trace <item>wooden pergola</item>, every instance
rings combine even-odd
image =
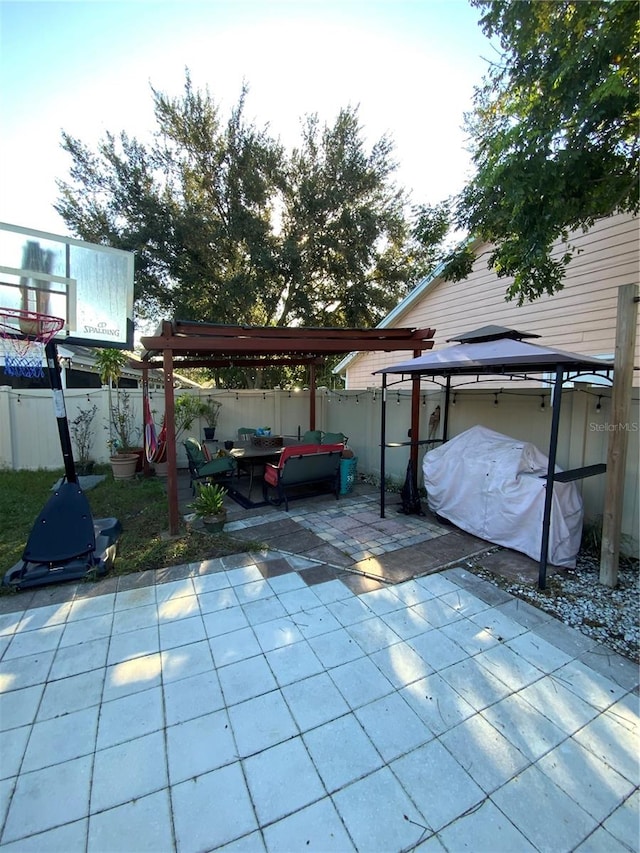
[[[171,536],[178,532],[179,520],[173,376],[175,369],[198,368],[253,367],[309,365],[309,429],[316,429],[316,369],[327,357],[347,354],[354,351],[411,352],[414,358],[433,347],[434,329],[392,328],[358,329],[303,327],[269,327],[235,326],[190,321],[168,320],[162,322],[156,334],[140,339],[144,349],[142,357],[143,387],[148,383],[148,370],[158,368],[165,370],[165,419],[167,435],[169,526]],[[412,398],[412,427],[417,428],[419,417],[419,383],[414,383]],[[417,445],[411,459],[417,476]]]

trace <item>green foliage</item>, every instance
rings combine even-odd
[[[136,420],[136,415],[129,392],[123,391],[117,394],[115,403],[111,409],[111,427],[115,437],[110,439],[108,443],[111,449],[127,451],[140,446],[142,431]]]
[[[203,405],[199,397],[189,394],[184,394],[175,398],[175,403],[174,418],[176,443],[183,433],[191,429],[194,421],[203,415]]]
[[[483,13],[480,23],[487,37],[493,37],[501,53],[500,60],[491,66],[475,97],[475,109],[468,122],[477,174],[457,199],[456,217],[459,226],[495,245],[488,264],[501,276],[514,277],[506,297],[518,299],[518,304],[561,289],[565,269],[575,250],[567,242],[568,231],[590,227],[596,219],[621,211],[638,212],[639,101],[638,96],[639,40],[638,3],[625,0],[526,2],[519,0],[471,0]],[[552,254],[553,242],[559,239],[565,244],[559,255]],[[451,277],[457,277],[461,268],[459,261],[451,267]]]
[[[86,409],[81,409],[78,414],[69,424],[70,433],[76,452],[77,456],[75,460],[78,470],[86,469],[90,461],[94,436],[93,425],[93,421],[98,410],[98,406],[94,405],[90,408]]]
[[[196,517],[203,518],[221,515],[224,510],[224,498],[227,491],[220,485],[207,483],[205,484],[197,484],[197,494],[194,500],[190,505]]]
[[[205,421],[209,427],[214,428],[217,426],[220,411],[222,404],[219,400],[209,399],[200,399],[200,415]]]
[[[116,387],[122,372],[122,368],[126,365],[128,358],[126,354],[121,350],[117,349],[108,348],[97,350],[95,354],[95,363],[98,369],[101,381],[105,385],[112,387],[115,383]]]
[[[60,195],[56,208],[73,233],[85,239],[136,252],[135,292],[136,310],[140,317],[176,316],[183,319],[257,325],[373,326],[408,292],[432,261],[433,241],[442,237],[444,209],[415,208],[415,228],[405,217],[406,196],[393,182],[392,142],[385,136],[367,148],[356,108],[342,109],[333,124],[323,126],[315,115],[304,120],[300,146],[290,151],[245,118],[245,87],[226,122],[208,90],[198,92],[187,73],[183,95],[173,98],[152,89],[157,127],[155,141],[147,146],[125,135],[106,134],[95,151],[64,132],[62,146],[72,159],[69,182],[58,181]],[[259,381],[229,371],[213,373],[217,385],[250,386]]]

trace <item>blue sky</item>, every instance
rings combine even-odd
[[[466,0],[236,0],[126,0],[68,0],[57,2],[0,0],[0,220],[65,235],[68,229],[52,208],[57,195],[55,179],[68,177],[70,160],[60,147],[62,129],[93,146],[108,131],[146,138],[154,126],[150,85],[175,96],[183,90],[185,67],[189,67],[195,87],[207,87],[226,113],[238,98],[243,79],[250,86],[246,114],[290,147],[299,141],[300,118],[312,112],[330,124],[341,107],[356,104],[370,144],[385,133],[393,137],[398,168],[396,181],[411,191],[414,203],[434,203],[459,190],[470,171],[462,128],[463,116],[493,54],[477,23],[479,14]]]

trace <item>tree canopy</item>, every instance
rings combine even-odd
[[[574,251],[568,240],[569,231],[590,227],[595,220],[621,211],[638,212],[639,146],[639,28],[637,0],[608,0],[536,2],[525,0],[470,0],[484,14],[479,22],[488,38],[495,38],[501,54],[499,61],[492,64],[475,96],[475,109],[467,121],[476,173],[457,200],[456,215],[458,226],[496,246],[488,262],[498,275],[514,277],[506,296],[522,302],[561,290],[564,270]],[[468,274],[472,260],[469,250],[453,257],[448,276],[459,279]],[[560,256],[551,252],[557,239],[565,244]]]
[[[385,136],[368,148],[356,108],[343,108],[332,125],[323,125],[314,114],[302,121],[300,145],[289,152],[267,132],[245,118],[246,86],[226,121],[209,91],[196,90],[187,71],[184,92],[177,98],[152,89],[156,123],[155,139],[147,145],[125,134],[106,134],[95,151],[64,132],[61,143],[72,159],[69,181],[57,181],[60,194],[56,208],[72,231],[81,238],[136,252],[135,299],[140,318],[162,317],[260,325],[373,326],[386,315],[433,262],[434,244],[446,234],[439,208],[419,207],[408,218],[406,193],[394,184],[393,143]]]

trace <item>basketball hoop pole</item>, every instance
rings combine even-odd
[[[58,364],[58,355],[55,339],[52,338],[45,346],[45,352],[49,382],[53,393],[54,410],[56,417],[67,482],[72,483],[77,483],[77,478],[67,415],[65,405],[60,372]]]

